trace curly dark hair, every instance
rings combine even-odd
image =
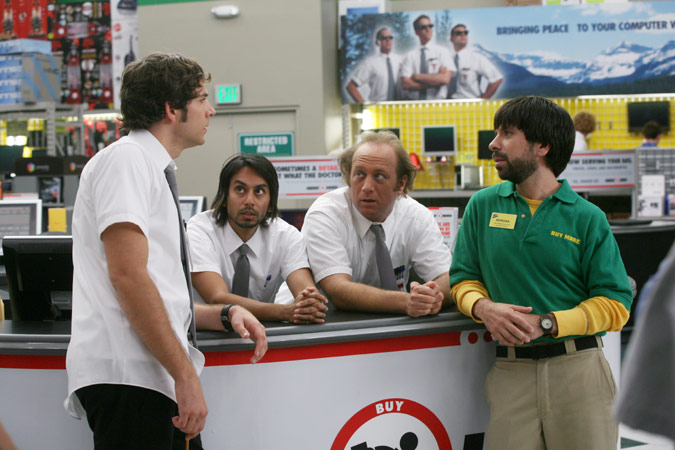
[[[121,100],[122,126],[127,131],[146,129],[166,116],[165,107],[166,101],[175,109],[184,109],[188,102],[196,97],[202,82],[210,81],[210,74],[205,73],[199,64],[192,59],[176,54],[154,53],[145,58],[133,62],[126,67],[123,73],[120,95]]]

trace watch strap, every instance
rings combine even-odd
[[[540,316],[540,325],[543,331],[544,336],[545,335],[551,335],[553,331],[554,323],[554,319],[552,315],[550,314],[545,314]],[[544,327],[544,322],[549,322],[551,326],[547,327]]]
[[[225,330],[229,332],[234,332],[234,329],[229,319],[229,313],[230,309],[235,305],[232,304],[228,304],[223,307],[221,311],[220,318]]]

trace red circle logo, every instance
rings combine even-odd
[[[331,450],[365,450],[369,448],[387,448],[405,450],[421,450],[434,449],[434,443],[438,450],[452,450],[450,439],[443,425],[433,412],[421,404],[408,399],[396,398],[391,398],[375,402],[365,407],[359,411],[346,422],[334,440]]]

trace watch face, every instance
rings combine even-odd
[[[553,323],[552,319],[548,318],[543,318],[540,323],[543,330],[548,330],[552,329],[553,325]]]

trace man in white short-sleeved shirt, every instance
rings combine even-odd
[[[346,88],[354,100],[359,103],[387,101],[392,101],[396,99],[398,87],[398,78],[400,62],[400,56],[392,53],[394,36],[388,27],[377,30],[376,41],[377,48],[376,53],[360,63],[352,73]]]
[[[456,70],[448,50],[431,42],[433,34],[433,25],[427,15],[421,15],[412,24],[420,43],[404,57],[400,70],[401,82],[404,97],[411,100],[427,100],[446,99],[448,83]]]
[[[451,304],[448,272],[451,261],[450,250],[443,242],[440,230],[429,210],[404,194],[412,187],[416,170],[398,139],[392,132],[365,132],[356,144],[341,155],[339,163],[348,186],[325,194],[316,200],[306,214],[302,232],[307,246],[310,266],[319,285],[338,309],[408,314],[414,317],[437,313],[443,305]],[[383,251],[389,255],[387,271],[383,270],[377,254],[379,228],[380,224],[383,237],[379,239],[387,246]],[[411,267],[426,284],[411,282],[410,293],[405,291]],[[390,278],[392,286],[388,288],[381,278]]]
[[[503,81],[503,77],[496,67],[484,56],[468,46],[468,35],[469,31],[464,24],[457,24],[452,28],[450,41],[454,45],[451,53],[453,64],[457,69],[455,76],[455,92],[449,92],[449,97],[455,99],[478,98],[491,99]],[[481,91],[481,80],[485,80],[485,90]]]
[[[196,62],[182,56],[156,53],[131,64],[124,71],[121,92],[123,124],[131,133],[95,155],[83,169],[73,213],[73,299],[71,340],[67,351],[68,395],[64,407],[76,418],[86,417],[93,432],[95,448],[185,448],[185,440],[189,438],[191,448],[201,448],[198,433],[203,429],[207,408],[198,377],[204,363],[204,356],[188,342],[187,332],[192,320],[187,280],[181,262],[181,235],[178,209],[168,182],[176,168],[174,161],[184,149],[203,144],[210,117],[215,113],[208,101],[204,84],[210,78]],[[218,330],[230,325],[241,335],[256,340],[255,363],[264,353],[267,346],[264,327],[244,308],[230,309],[222,320],[222,308],[195,304],[194,317],[197,327]]]
[[[279,187],[277,173],[270,161],[263,156],[252,154],[238,154],[229,159],[221,171],[218,191],[212,209],[194,216],[188,224],[192,261],[192,277],[194,286],[206,303],[221,304],[237,304],[245,307],[260,320],[271,321],[288,321],[294,323],[324,323],[327,300],[315,286],[309,269],[304,242],[298,230],[278,217],[277,199]],[[277,292],[285,280],[295,300],[291,305],[274,303]],[[238,261],[241,257],[245,273],[241,282],[237,282]]]

